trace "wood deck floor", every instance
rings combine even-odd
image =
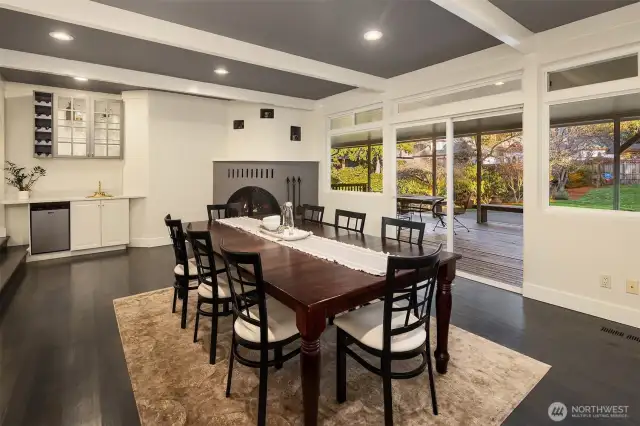
[[[457,228],[454,238],[454,250],[463,256],[458,265],[459,270],[513,286],[521,288],[523,280],[523,240],[522,215],[514,213],[489,212],[489,223],[480,224],[476,223],[476,211],[469,211],[465,215],[456,217],[469,228],[469,233],[463,228]],[[431,216],[423,215],[423,220],[426,224],[424,243],[432,245],[446,242],[446,230],[441,228],[433,229],[436,222]],[[420,220],[417,214],[412,220]]]

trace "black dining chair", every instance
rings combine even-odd
[[[334,226],[337,228],[350,230],[358,232],[363,233],[364,226],[366,218],[366,213],[362,213],[344,210],[336,209],[335,213],[335,217]],[[346,226],[340,224],[340,218],[346,218],[347,220]],[[350,223],[353,219],[353,225]]]
[[[175,280],[173,285],[174,289],[172,309],[172,313],[175,313],[177,299],[179,296],[183,303],[181,317],[181,328],[186,328],[188,297],[188,292],[192,290],[197,290],[198,286],[198,282],[197,267],[194,259],[189,259],[188,254],[185,237],[181,220],[177,219],[172,219],[170,213],[164,217],[165,224],[168,228],[174,252],[175,259],[174,276]]]
[[[235,202],[237,203],[228,203],[226,209],[225,214],[227,218],[234,217],[238,217],[243,215],[243,204],[239,202]]]
[[[207,206],[208,219],[210,222],[217,219],[222,219],[232,217],[239,217],[242,209],[242,203],[230,203],[228,204],[212,204]]]
[[[314,205],[304,204],[303,209],[302,222],[310,222],[322,224],[323,223],[323,219],[325,207],[323,206],[318,206]]]
[[[381,234],[381,239],[392,238],[399,241],[414,243],[422,246],[425,228],[425,223],[387,217],[382,217]],[[392,226],[396,228],[395,237],[387,237],[387,226]],[[402,239],[403,235],[401,233],[404,229],[409,231],[408,239]],[[417,234],[416,240],[413,239],[414,230]]]
[[[193,340],[196,344],[197,339],[200,316],[212,317],[210,356],[210,364],[215,364],[218,322],[218,317],[231,315],[231,294],[226,273],[226,269],[222,260],[218,258],[219,268],[216,263],[210,231],[197,231],[187,230],[187,234],[192,247],[197,268],[198,280],[198,297]],[[208,309],[203,309],[203,305],[209,305]],[[222,305],[222,312],[218,310]]]
[[[274,366],[278,369],[282,368],[283,364],[300,353],[300,346],[283,355],[283,348],[300,337],[296,324],[296,315],[294,311],[272,298],[267,299],[265,291],[260,253],[231,252],[225,249],[221,242],[221,250],[226,266],[231,291],[234,320],[232,346],[229,361],[226,396],[230,397],[234,359],[244,366],[260,369],[257,425],[262,426],[266,424],[268,368]],[[255,351],[259,351],[259,360],[255,361],[241,355],[238,350],[239,346]],[[248,277],[240,271],[253,271],[252,277]],[[269,361],[269,350],[274,352],[273,358]]]
[[[336,318],[337,336],[336,398],[339,403],[345,402],[347,397],[347,355],[371,372],[382,378],[383,386],[385,426],[393,426],[392,386],[391,379],[412,379],[428,369],[433,414],[438,415],[436,392],[433,374],[430,343],[430,314],[439,265],[439,259],[442,245],[437,251],[429,255],[412,257],[389,256],[384,293],[384,301],[375,303],[347,313]],[[420,365],[408,371],[392,371],[392,361],[412,359],[420,356],[422,359]],[[352,343],[370,355],[380,359],[380,368],[368,362],[349,347]]]
[[[208,219],[210,222],[217,219],[222,219],[226,217],[227,204],[211,204],[207,205],[207,209]]]

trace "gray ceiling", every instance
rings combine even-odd
[[[84,82],[80,82],[71,77],[28,71],[5,68],[0,67],[0,75],[5,81],[29,84],[90,91],[106,93],[119,94],[124,91],[135,90],[142,90],[146,88],[121,84],[91,80]]]
[[[207,82],[309,99],[318,99],[349,90],[349,86],[248,64],[115,34],[12,11],[0,8],[0,48],[27,52],[153,73],[199,81]],[[66,43],[52,39],[48,34],[53,31],[65,31],[76,37],[72,42]],[[214,67],[223,65],[231,72],[225,76],[219,76],[213,73]]]
[[[95,0],[101,3],[305,57],[386,78],[415,70],[497,45],[499,41],[428,0],[126,0]],[[309,99],[319,99],[349,90],[349,86],[231,60],[8,10],[0,8],[0,48],[22,51],[211,83]],[[640,0],[489,0],[534,32],[538,32],[633,3]],[[62,43],[47,36],[50,31],[67,31],[76,38],[72,43]],[[361,35],[373,27],[385,33],[382,39],[374,43],[366,42]],[[212,73],[215,66],[224,66],[231,72],[224,77]],[[45,84],[46,73],[29,77],[44,79],[33,83]]]
[[[98,0],[97,2],[274,49],[382,77],[389,78],[497,45],[499,41],[428,0],[220,0]],[[364,41],[363,34],[372,27],[381,30],[385,37],[374,43]]]
[[[489,0],[496,6],[533,32],[540,32],[622,7],[636,2],[639,0]]]

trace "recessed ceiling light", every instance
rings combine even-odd
[[[381,39],[383,35],[381,31],[375,30],[369,30],[371,31],[367,31],[364,35],[365,40],[369,41],[373,41]]]
[[[81,82],[87,82],[88,80],[87,78],[83,77],[74,77],[75,80]]]
[[[74,40],[74,37],[64,32],[60,32],[56,31],[58,32],[53,32],[49,33],[50,36],[55,39],[62,41],[70,41]]]
[[[229,73],[225,68],[219,67],[215,69],[214,72],[219,75],[225,75]]]
[[[502,81],[499,81],[495,83],[496,86],[500,86],[506,84]]]

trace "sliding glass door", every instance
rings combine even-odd
[[[447,135],[453,137],[452,122],[448,121],[415,123],[397,126],[395,130],[396,144],[396,204],[397,216],[404,219],[419,221],[425,223],[425,246],[444,243],[448,249],[453,250],[453,232],[448,232],[452,218],[447,212],[451,204],[448,198],[452,191],[449,187],[451,180],[448,164],[452,158],[452,150]]]

